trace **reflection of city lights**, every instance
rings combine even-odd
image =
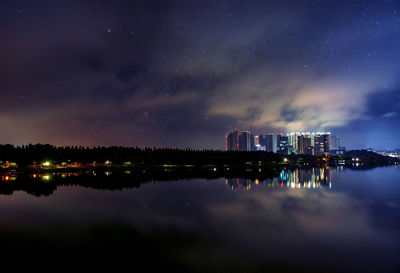
[[[228,184],[230,188],[237,190],[239,184],[243,187],[241,188],[247,190],[251,189],[252,185],[260,185],[264,184],[266,187],[271,188],[278,187],[282,188],[286,187],[292,189],[318,189],[324,187],[331,189],[332,187],[332,179],[334,171],[332,169],[324,168],[312,168],[310,169],[282,170],[279,174],[279,176],[272,179],[268,179],[264,181],[257,178],[257,179],[252,180],[240,178],[230,179],[226,179],[226,183]]]
[[[45,175],[41,176],[42,180],[48,182],[46,181],[50,181],[51,177],[50,175]]]

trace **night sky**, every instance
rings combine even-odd
[[[264,1],[30,1],[0,1],[0,142],[18,145],[33,143],[50,143],[56,145],[108,146],[113,145],[204,148],[223,149],[227,131],[248,129],[255,133],[326,130],[340,136],[347,149],[372,147],[378,149],[400,148],[400,1],[377,0],[373,1]]]

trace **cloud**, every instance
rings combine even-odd
[[[383,118],[389,118],[394,116],[398,114],[399,113],[393,112],[389,112],[382,115]]]
[[[337,78],[326,78],[316,79],[312,78],[296,79],[289,76],[284,79],[271,79],[267,76],[233,78],[227,85],[221,86],[210,100],[209,115],[233,115],[241,126],[259,129],[264,128],[287,130],[309,130],[328,129],[333,127],[344,126],[355,120],[363,117],[366,109],[366,99],[368,95],[375,91],[377,86],[376,82],[368,80],[361,82]],[[266,75],[269,73],[261,70],[260,75]]]
[[[150,1],[139,2],[87,3],[85,7],[60,1],[60,5],[48,4],[43,12],[35,5],[27,4],[22,15],[12,16],[18,8],[13,1],[5,5],[0,17],[5,26],[1,29],[4,40],[0,45],[1,123],[5,127],[1,140],[20,144],[27,142],[75,143],[112,144],[222,148],[226,131],[235,128],[247,129],[264,133],[268,130],[303,130],[341,128],[371,116],[381,116],[398,110],[379,106],[375,114],[369,109],[368,98],[374,94],[381,94],[392,86],[396,86],[399,67],[393,60],[398,59],[400,42],[397,33],[399,23],[390,4],[373,6],[376,11],[373,16],[364,16],[358,5],[333,5],[329,3],[300,1],[298,6],[289,1],[204,1],[196,2],[166,1],[157,4]]]

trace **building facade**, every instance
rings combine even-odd
[[[239,150],[239,146],[238,133],[237,131],[233,131],[229,133],[228,134],[226,137],[226,150],[229,151],[237,151]]]
[[[242,151],[251,151],[251,147],[250,132],[248,131],[243,131],[239,136],[239,150]]]
[[[270,133],[265,136],[266,140],[266,147],[265,145],[266,149],[264,149],[268,152],[274,152],[274,143],[273,138],[274,140],[274,134],[272,133]]]

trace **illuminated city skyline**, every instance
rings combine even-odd
[[[226,141],[225,150],[230,151],[260,151],[273,152],[287,155],[292,153],[297,154],[314,155],[319,156],[340,155],[345,153],[345,147],[341,145],[339,136],[333,135],[329,132],[292,132],[285,134],[282,132],[277,133],[257,134],[252,133],[249,131],[243,131],[235,130],[230,132],[226,136]]]

